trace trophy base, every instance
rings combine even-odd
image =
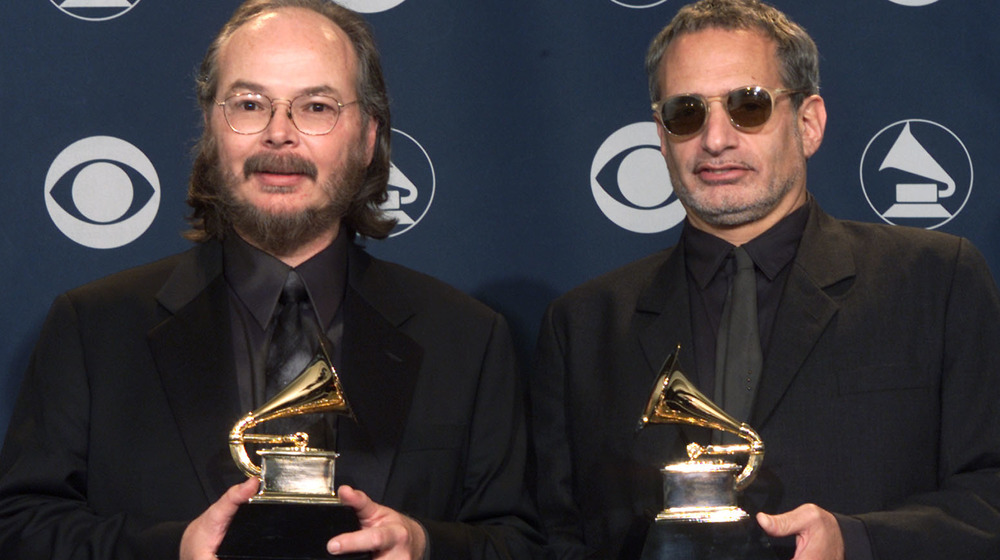
[[[694,560],[777,560],[777,555],[771,547],[762,531],[753,519],[745,518],[740,521],[715,523],[683,522],[664,520],[657,520],[651,526],[641,555],[640,560],[661,560],[679,558]]]
[[[256,501],[245,505],[238,509],[216,554],[218,559],[235,560],[326,560],[333,558],[355,560],[371,560],[370,553],[344,554],[333,557],[326,550],[327,541],[338,534],[359,530],[360,524],[356,514],[352,508],[342,505],[265,502]]]

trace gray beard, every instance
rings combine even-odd
[[[676,196],[688,210],[709,225],[720,229],[740,226],[761,220],[774,210],[799,179],[800,173],[795,173],[792,177],[787,177],[779,184],[770,186],[762,198],[749,204],[729,204],[718,207],[702,205],[679,180],[671,178]]]

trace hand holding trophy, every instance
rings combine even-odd
[[[709,428],[736,435],[746,440],[745,444],[704,446],[693,442],[687,446],[688,460],[663,466],[660,470],[664,477],[664,508],[656,517],[646,539],[641,560],[657,560],[669,558],[770,560],[776,558],[766,542],[754,537],[753,522],[746,512],[737,506],[737,495],[752,482],[763,460],[764,445],[758,434],[747,424],[739,422],[702,394],[682,373],[678,365],[679,345],[677,350],[667,359],[658,377],[639,423],[639,429],[649,424],[683,424]],[[746,456],[746,464],[742,467],[734,461],[741,456]]]
[[[317,354],[301,373],[270,400],[238,421],[229,434],[230,450],[236,463],[248,477],[259,477],[261,481],[258,494],[238,510],[217,553],[219,559],[319,559],[333,557],[326,552],[326,542],[338,534],[361,529],[354,509],[341,504],[336,492],[334,479],[336,452],[308,447],[309,435],[303,432],[276,435],[244,433],[263,422],[305,414],[330,412],[353,417],[339,379],[324,347],[321,343]],[[280,445],[256,451],[262,457],[260,467],[249,458],[245,443]],[[337,558],[366,559],[371,555],[366,554],[342,555]]]

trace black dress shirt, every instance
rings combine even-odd
[[[714,395],[717,334],[727,293],[736,271],[735,260],[732,256],[733,245],[722,239],[696,228],[685,220],[680,242],[683,248],[688,277],[694,351],[694,363],[682,367],[695,370],[698,387],[707,395]],[[758,301],[757,306],[762,355],[766,364],[767,352],[772,335],[771,329],[786,280],[813,203],[811,196],[807,203],[784,218],[767,231],[742,246],[755,263]]]
[[[275,257],[251,245],[236,235],[230,235],[223,243],[224,275],[229,288],[234,360],[237,372],[241,405],[246,412],[255,409],[264,403],[264,373],[269,333],[268,326],[275,309],[284,283],[291,268]],[[341,365],[341,345],[343,329],[342,307],[347,281],[347,234],[342,230],[333,243],[312,258],[295,268],[303,280],[319,322],[332,346],[330,357],[336,369]],[[309,443],[333,450],[337,443],[332,440],[336,431],[331,429],[318,440],[312,438]]]

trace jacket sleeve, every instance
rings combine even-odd
[[[540,515],[547,535],[549,548],[556,558],[589,558],[595,554],[584,546],[584,524],[574,497],[573,486],[574,469],[570,448],[566,388],[568,382],[563,348],[565,336],[556,324],[557,309],[551,305],[543,318],[536,351],[533,375],[531,381],[532,430],[537,469],[536,493]]]
[[[123,512],[107,515],[96,513],[88,496],[88,451],[92,438],[90,391],[78,319],[69,297],[62,295],[52,306],[26,372],[0,457],[0,547],[5,558],[21,560],[106,559],[126,560],[133,559],[177,558],[180,538],[187,523],[153,523]]]
[[[543,540],[538,530],[534,507],[524,485],[527,451],[524,401],[511,340],[506,322],[501,315],[495,315],[491,334],[483,355],[470,426],[468,454],[462,486],[463,497],[455,522],[418,519],[429,534],[429,558],[433,560],[447,560],[459,558],[520,560],[543,557]]]
[[[856,515],[867,527],[875,558],[993,558],[1000,554],[1000,300],[995,283],[981,254],[965,239],[959,243],[954,266],[946,272],[951,274],[946,313],[941,370],[938,487],[914,495],[893,510]]]

